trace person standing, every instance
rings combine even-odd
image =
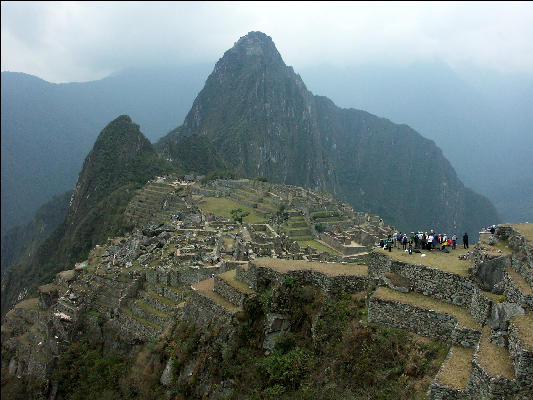
[[[456,248],[457,239],[457,235],[454,233],[451,239],[452,241],[452,249],[455,250]]]
[[[392,236],[390,235],[388,235],[387,244],[388,250],[390,253],[393,245],[394,240]]]
[[[463,241],[464,249],[468,249],[469,247],[468,240],[468,236],[466,232],[465,232],[463,236]]]

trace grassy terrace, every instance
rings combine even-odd
[[[513,250],[509,248],[508,243],[507,241],[498,240],[495,244],[492,245],[488,244],[489,238],[493,237],[493,235],[487,234],[480,234],[480,240],[479,238],[480,243],[484,245],[485,248],[491,250],[495,253],[499,250],[503,253],[506,254],[511,254]]]
[[[217,304],[223,307],[231,313],[234,313],[242,310],[242,308],[236,306],[214,291],[214,280],[213,278],[199,282],[191,287],[203,296],[208,298]]]
[[[28,310],[34,310],[38,311],[40,310],[39,303],[39,299],[37,298],[30,298],[20,302],[15,305],[15,308],[19,309],[17,308]]]
[[[512,323],[517,326],[519,332],[519,336],[523,346],[529,351],[533,351],[533,312],[529,311],[526,311],[526,314],[522,316],[517,316],[512,318]]]
[[[507,267],[506,271],[512,280],[519,288],[522,293],[526,295],[533,296],[533,290],[521,275],[512,269]]]
[[[340,255],[340,253],[329,246],[328,246],[322,242],[320,242],[316,240],[308,240],[304,241],[297,241],[298,245],[302,248],[309,246],[313,248],[319,252],[326,252],[333,255]]]
[[[372,297],[388,301],[395,301],[407,304],[424,309],[436,311],[438,313],[451,315],[456,318],[460,326],[473,329],[482,330],[479,325],[469,313],[468,309],[459,307],[451,304],[439,301],[427,296],[412,292],[408,293],[404,293],[383,287],[379,287],[374,293]]]
[[[512,226],[522,234],[529,242],[533,242],[533,223],[521,223],[523,224],[510,225]]]
[[[474,350],[473,348],[467,348],[456,346],[452,346],[450,350],[451,353],[450,357],[443,366],[437,377],[437,382],[442,385],[456,389],[465,390],[471,370],[471,361],[473,356]]]
[[[141,324],[143,325],[147,325],[159,331],[163,328],[161,326],[157,324],[140,317],[132,313],[131,310],[128,309],[124,307],[119,311],[131,319],[135,320]]]
[[[242,189],[244,188],[240,188],[236,191],[240,194],[253,201],[251,202],[258,202],[262,201],[262,197],[257,193],[248,190]]]
[[[514,379],[515,377],[514,369],[508,352],[505,348],[500,347],[493,344],[488,341],[490,334],[490,328],[487,324],[483,330],[483,331],[480,343],[478,358],[478,362],[489,375],[493,377],[500,376],[509,379]]]
[[[241,281],[237,280],[236,275],[236,269],[234,269],[225,272],[217,276],[223,280],[229,285],[242,293],[249,294],[255,293],[254,292],[254,291],[248,287],[248,285]]]
[[[153,298],[154,298],[160,302],[172,307],[174,307],[178,304],[173,301],[165,297],[163,297],[154,292],[150,291],[145,291],[141,290],[140,293],[141,295],[145,295],[150,296]]]
[[[350,275],[357,276],[368,276],[368,267],[365,265],[343,264],[339,263],[330,263],[310,262],[299,260],[272,259],[270,258],[259,258],[251,262],[257,266],[262,266],[284,273],[292,271],[305,270],[311,270],[324,273],[324,274],[332,276]]]
[[[374,249],[373,251],[379,252],[388,256],[394,260],[400,261],[412,264],[419,264],[435,268],[443,271],[452,273],[463,276],[468,276],[468,268],[471,264],[470,261],[458,259],[458,256],[463,255],[468,251],[458,246],[456,250],[452,250],[448,253],[441,252],[440,250],[433,250],[429,251],[425,250],[420,253],[414,253],[410,255],[402,250],[393,248],[391,252],[381,249]],[[422,258],[421,254],[426,254],[426,256]]]
[[[47,284],[39,286],[39,291],[42,292],[49,292],[62,289],[62,287],[57,285],[53,283],[48,283],[50,284]]]
[[[198,204],[198,207],[204,210],[212,213],[218,216],[222,216],[228,219],[232,218],[231,214],[231,210],[240,208],[244,211],[251,213],[243,219],[243,223],[254,223],[265,222],[265,219],[254,212],[253,208],[246,206],[240,204],[234,201],[224,198],[207,197]]]
[[[136,305],[147,313],[155,315],[165,319],[169,317],[169,315],[161,311],[156,309],[144,301],[139,299],[138,299],[134,301]]]

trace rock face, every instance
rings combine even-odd
[[[292,68],[285,65],[271,38],[260,32],[251,32],[239,40],[218,62],[195,101],[183,124],[158,143],[160,151],[182,166],[192,165],[202,173],[213,167],[232,169],[246,176],[263,176],[274,182],[299,185],[329,191],[358,209],[378,214],[401,230],[412,229],[413,226],[438,229],[444,231],[474,230],[489,220],[498,219],[495,209],[488,200],[463,186],[452,167],[432,141],[426,139],[406,125],[398,125],[360,110],[338,108],[328,98],[313,95]]]
[[[64,224],[52,236],[60,243],[54,246],[56,262],[69,262],[85,256],[96,243],[104,241],[110,234],[119,233],[122,222],[117,216],[127,204],[135,184],[143,184],[156,173],[150,167],[150,160],[156,160],[157,156],[153,147],[140,131],[138,126],[126,115],[122,115],[107,125],[99,135],[91,151],[86,158],[70,201],[69,207]],[[113,207],[106,206],[105,202],[114,203]],[[49,260],[45,259],[38,260],[43,264]],[[110,219],[115,219],[113,224]]]

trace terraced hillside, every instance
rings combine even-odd
[[[522,233],[530,226],[500,226],[493,238],[485,237],[474,249],[409,255],[395,248],[391,253],[352,243],[372,239],[390,230],[378,217],[362,214],[320,192],[249,180],[217,181],[205,185],[186,183],[174,177],[160,177],[140,190],[127,207],[129,217],[139,225],[131,234],[110,239],[91,250],[88,259],[57,275],[54,281],[39,288],[38,296],[24,300],[8,313],[2,324],[2,358],[5,383],[17,377],[43,395],[51,393],[48,383],[57,360],[65,356],[74,342],[83,341],[131,359],[159,343],[168,343],[171,336],[195,326],[213,336],[222,331],[229,347],[238,336],[244,345],[259,349],[263,357],[279,356],[280,346],[292,346],[294,352],[306,345],[318,358],[325,346],[343,345],[339,361],[371,332],[389,332],[382,335],[399,335],[402,329],[413,333],[408,342],[424,336],[430,340],[419,349],[433,367],[419,371],[416,393],[428,392],[431,399],[454,398],[527,398],[532,391],[533,317],[533,254],[530,238]],[[169,372],[160,371],[162,383],[170,372],[170,383],[161,384],[183,393],[182,381],[195,365],[205,365],[198,352],[173,353],[166,362]],[[251,220],[241,224],[227,218],[234,206],[250,211]],[[202,377],[214,394],[221,383],[216,374]],[[333,340],[339,321],[330,318],[347,318],[342,336]],[[333,230],[319,234],[313,223],[336,224]],[[361,247],[365,252],[345,255],[334,248]],[[331,302],[356,308],[356,312],[326,307]],[[304,386],[293,386],[283,380],[283,388],[301,394]],[[242,359],[243,354],[226,349],[228,360]],[[401,374],[379,384],[387,384],[402,385]],[[250,394],[245,387],[232,387],[233,393]],[[447,358],[440,352],[429,352],[432,347],[446,350]],[[174,346],[190,346],[187,337]],[[407,362],[404,373],[415,374]],[[172,357],[180,357],[180,363],[172,366]],[[352,391],[367,386],[349,384]],[[344,371],[335,369],[335,375],[347,376]],[[350,220],[352,224],[344,231],[341,227]],[[190,382],[189,391],[200,390]],[[289,308],[296,295],[300,301]],[[317,383],[326,378],[313,375]],[[261,361],[258,374],[265,374]],[[236,378],[242,372],[228,371]],[[259,392],[266,396],[272,387]],[[312,316],[305,324],[305,312]]]
[[[495,235],[482,235],[482,239],[473,251],[459,250],[446,254],[439,251],[410,255],[397,251],[390,253],[377,249],[369,266],[369,274],[382,286],[371,295],[369,303],[369,321],[386,324],[449,343],[451,348],[448,356],[434,380],[429,393],[430,399],[497,398],[527,398],[533,394],[533,354],[530,340],[533,334],[533,309],[531,281],[533,277],[532,250],[531,241],[518,230],[521,226],[499,226]]]

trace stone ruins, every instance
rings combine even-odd
[[[447,343],[452,347],[428,391],[429,399],[514,398],[524,400],[533,388],[533,234],[522,234],[523,226],[501,225],[494,235],[483,235],[480,242],[471,252],[443,253],[435,251],[425,257],[396,250],[390,253],[374,247],[379,240],[393,232],[379,217],[358,212],[326,193],[252,180],[216,180],[204,184],[174,177],[159,177],[140,190],[127,207],[126,217],[135,229],[126,237],[112,238],[93,249],[86,260],[58,274],[53,282],[40,287],[38,297],[22,301],[7,314],[2,326],[2,349],[10,354],[9,373],[48,379],[53,358],[82,331],[93,343],[102,343],[110,350],[126,353],[136,344],[149,342],[178,320],[185,319],[202,324],[230,324],[243,310],[246,299],[267,287],[289,281],[294,285],[313,285],[328,294],[364,292],[368,300],[368,322],[385,324]],[[263,348],[272,349],[278,336],[289,328],[286,315],[272,313],[267,316]],[[239,208],[250,213],[241,223],[229,219],[230,211]]]

